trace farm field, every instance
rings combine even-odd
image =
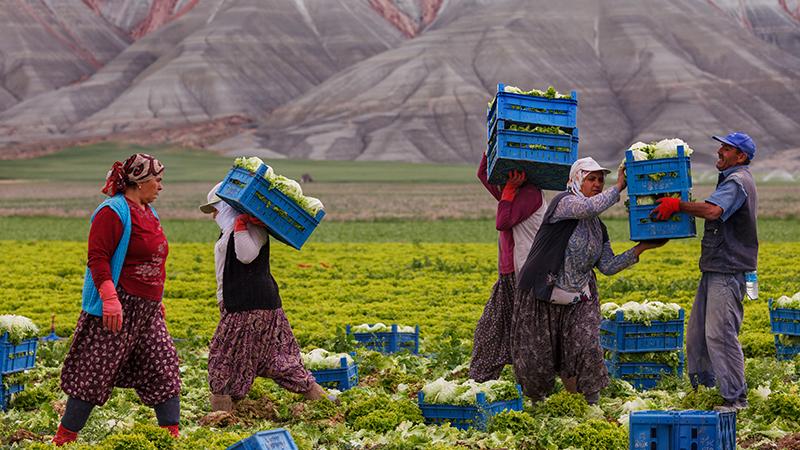
[[[359,366],[359,387],[340,394],[341,404],[307,402],[261,378],[232,416],[208,417],[207,345],[218,319],[212,250],[219,229],[195,210],[210,186],[226,173],[232,158],[172,149],[144,149],[164,159],[168,172],[164,194],[156,203],[170,244],[164,299],[169,330],[177,342],[181,361],[182,388],[181,439],[174,441],[155,428],[153,411],[141,404],[132,390],[116,389],[109,403],[94,411],[75,448],[130,449],[221,449],[258,431],[281,427],[288,429],[301,449],[567,449],[628,449],[627,414],[636,409],[711,409],[722,401],[715,389],[692,391],[687,377],[668,377],[653,391],[637,391],[617,380],[604,391],[597,407],[561,390],[540,404],[526,401],[523,412],[502,414],[484,431],[461,431],[448,426],[423,425],[415,393],[435,378],[466,379],[474,328],[496,278],[497,250],[493,200],[475,180],[474,167],[373,163],[275,161],[275,169],[295,178],[309,171],[317,181],[303,186],[304,191],[322,199],[331,212],[301,252],[279,244],[272,246],[271,264],[289,321],[304,352],[319,347],[335,351],[356,350],[344,334],[344,325],[379,322],[421,326],[421,355],[386,356],[358,349],[355,358]],[[136,147],[100,145],[83,152],[65,152],[33,160],[0,162],[0,312],[24,315],[33,319],[45,336],[54,314],[56,334],[69,337],[78,316],[85,265],[88,216],[100,199],[99,184],[112,159],[128,156]],[[760,300],[746,302],[742,338],[751,406],[740,414],[737,422],[739,447],[763,450],[800,449],[800,361],[777,362],[766,299],[800,292],[800,202],[794,185],[760,183],[759,266]],[[14,396],[9,412],[0,414],[0,448],[47,448],[65,402],[58,378],[68,340],[52,343],[40,343],[36,369],[4,378],[2,382],[25,384],[25,391]],[[644,254],[640,263],[613,277],[598,275],[601,302],[657,300],[679,303],[689,315],[699,276],[699,238],[673,241],[664,247]],[[605,220],[616,252],[631,247],[623,207],[618,204]],[[696,186],[694,195],[701,198],[711,185]],[[514,380],[509,367],[501,378]]]

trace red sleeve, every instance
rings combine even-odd
[[[514,226],[527,219],[539,209],[543,203],[542,191],[530,183],[520,187],[513,201],[501,200],[498,204],[496,223],[496,229],[502,231],[507,230],[511,230]]]
[[[483,153],[481,161],[478,168],[477,177],[490,193],[499,201],[501,196],[501,192],[499,187],[495,185],[488,183],[487,166],[487,156]]]
[[[118,215],[109,207],[104,207],[95,216],[90,229],[88,241],[88,255],[87,264],[90,270],[94,282],[96,286],[107,280],[111,280],[112,276],[110,262],[117,247],[123,232],[123,227]]]

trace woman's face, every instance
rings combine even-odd
[[[139,192],[139,196],[142,203],[147,204],[154,202],[158,198],[159,193],[162,189],[162,176],[157,176],[139,184],[140,187]]]
[[[581,186],[581,192],[587,197],[591,197],[595,195],[599,194],[603,191],[605,174],[603,171],[594,171],[589,173],[585,176],[584,180]]]

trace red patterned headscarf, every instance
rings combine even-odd
[[[142,153],[136,153],[123,162],[116,161],[108,172],[105,185],[102,190],[104,194],[111,196],[124,191],[127,184],[145,182],[160,175],[164,170],[163,164],[158,160],[152,156]]]

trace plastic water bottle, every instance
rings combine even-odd
[[[752,300],[756,300],[758,297],[758,284],[757,271],[745,272],[746,289],[746,293],[748,297]]]

